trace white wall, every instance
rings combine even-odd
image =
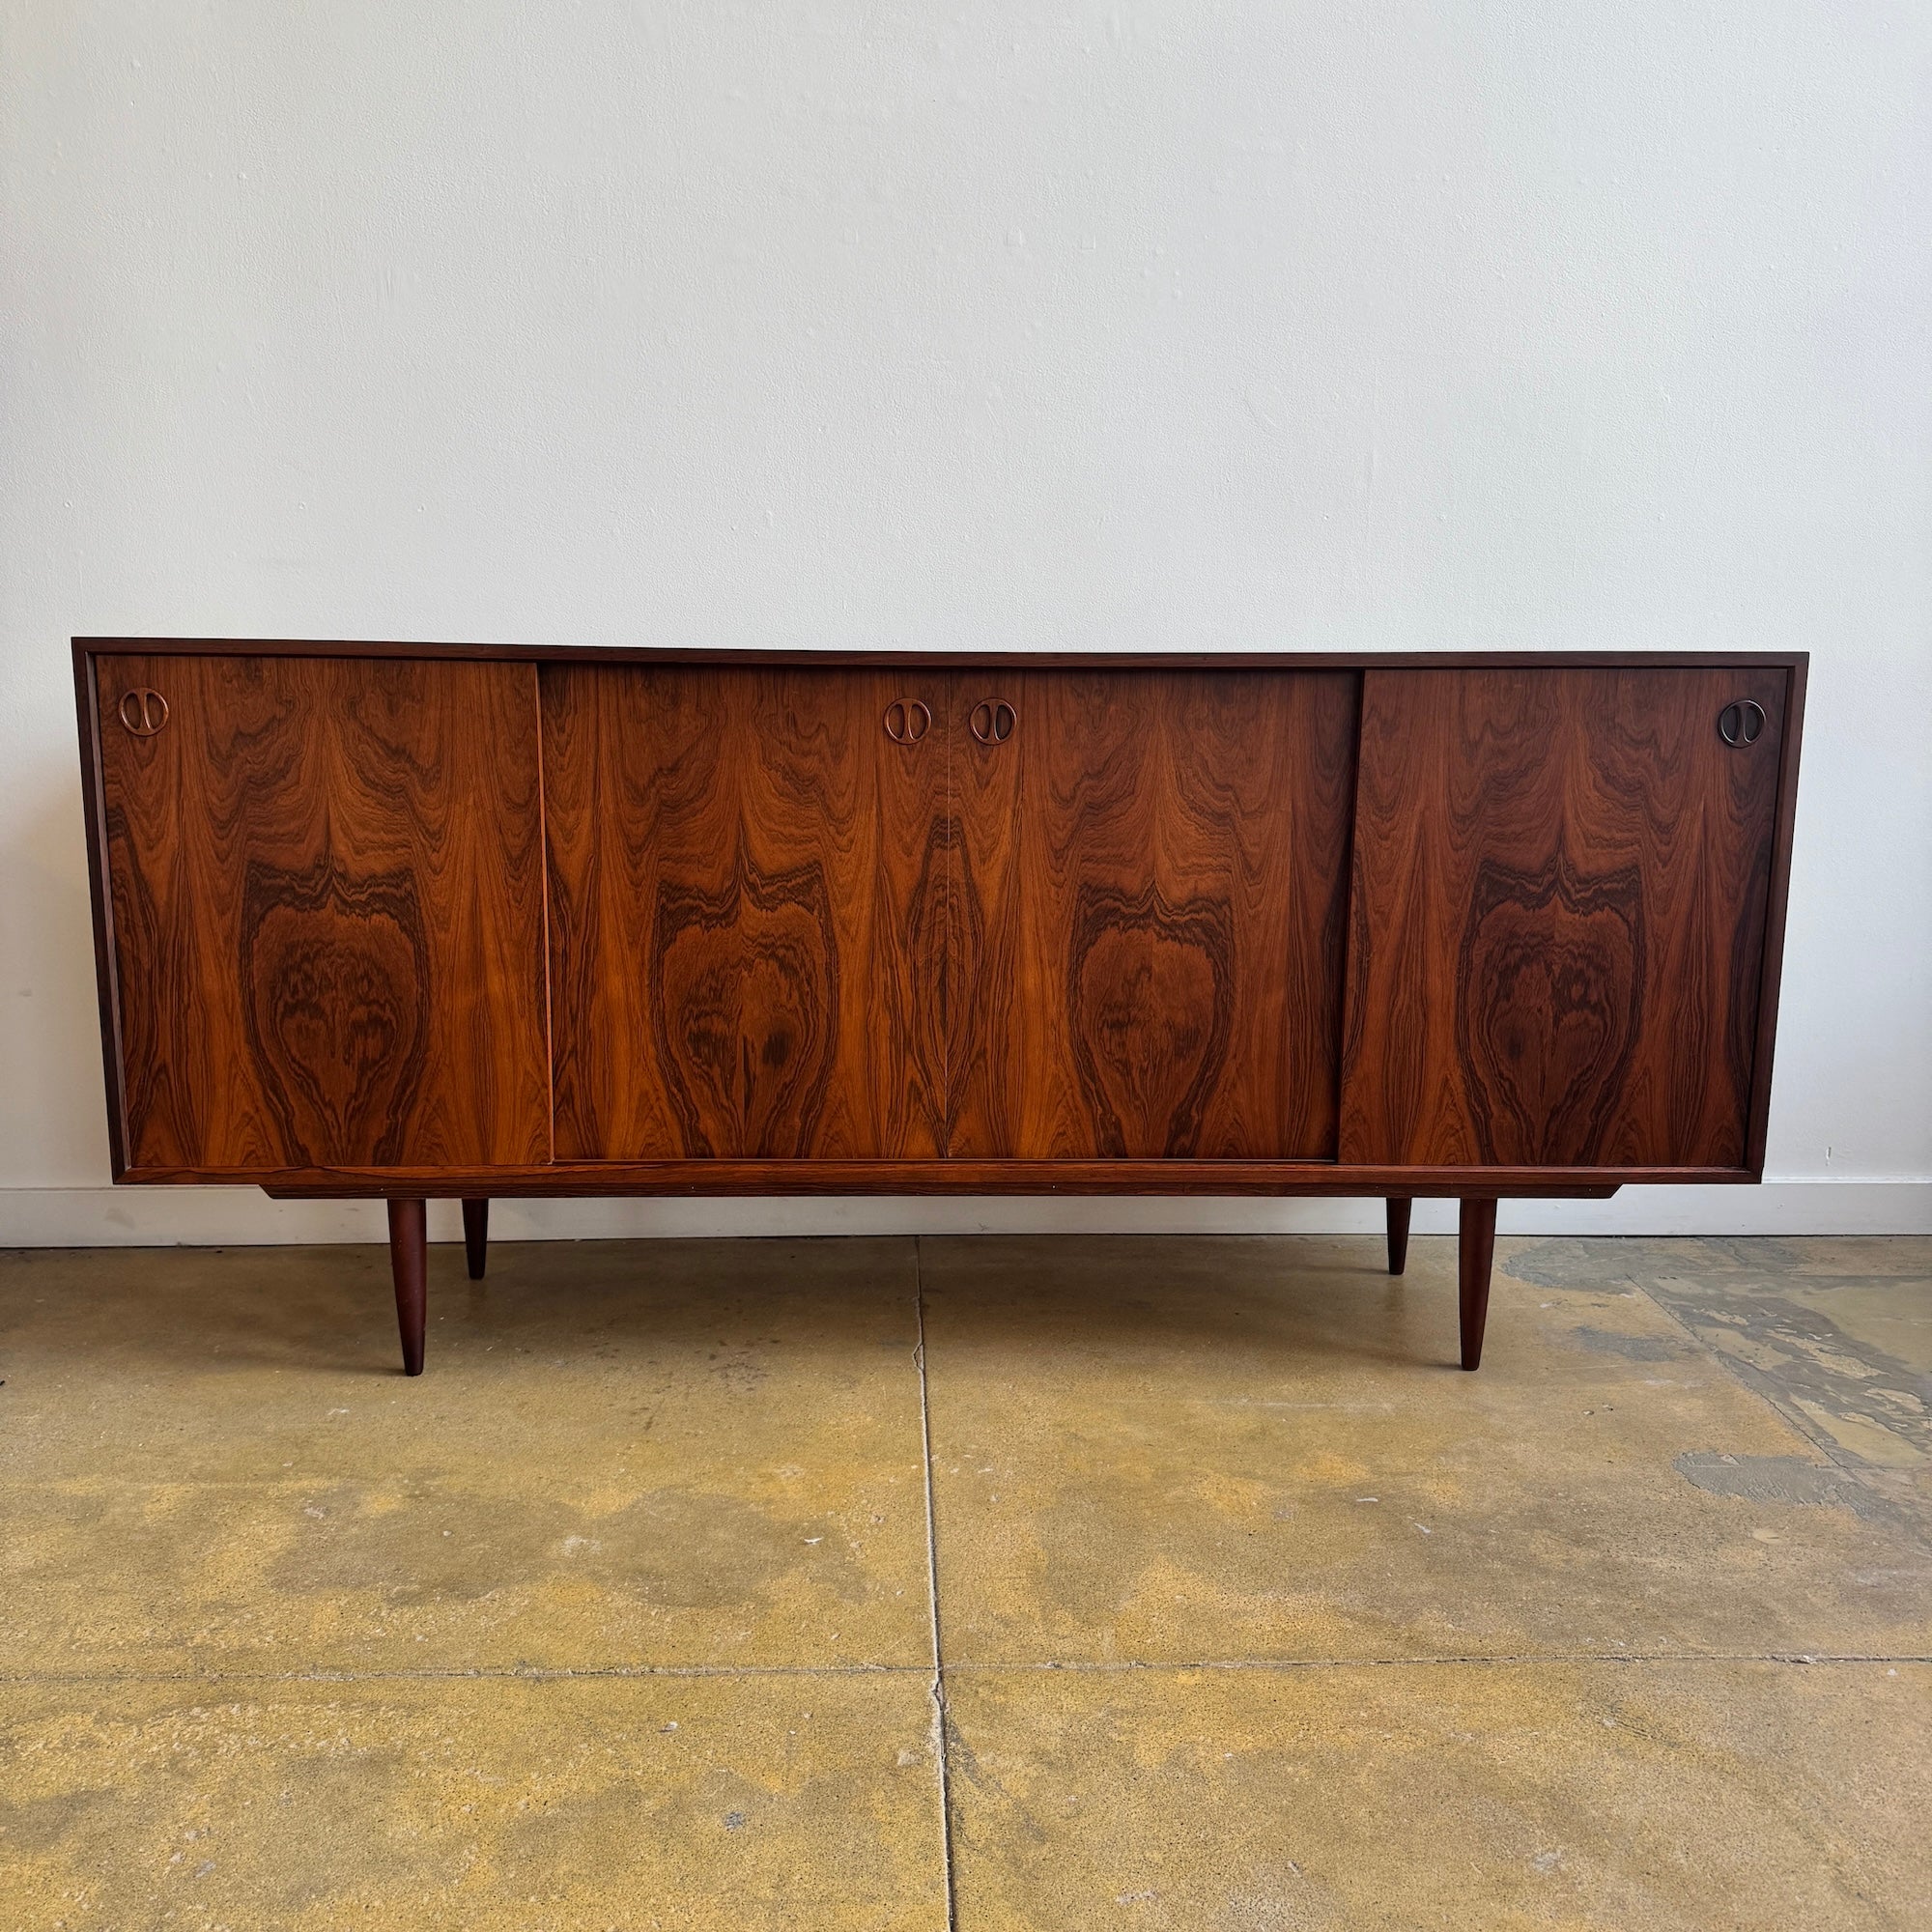
[[[0,469],[0,1241],[372,1233],[373,1209],[273,1208],[253,1194],[109,1196],[67,639],[72,632],[864,646],[1772,648],[1814,653],[1770,1155],[1784,1189],[1628,1194],[1604,1208],[1516,1211],[1578,1227],[1932,1227],[1932,11],[1919,0],[1000,0],[971,5],[307,0],[0,0],[5,214],[4,457]],[[1328,1206],[858,1204],[526,1211],[516,1227],[1340,1225]]]

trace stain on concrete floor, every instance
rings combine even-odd
[[[475,1289],[452,1250],[434,1255],[429,1376],[400,1378],[380,1249],[0,1255],[0,1888],[10,1926],[934,1927],[1590,1926],[1923,1926],[1932,1879],[1923,1823],[1932,1795],[1932,1241],[1504,1241],[1483,1373],[1455,1371],[1454,1244],[1419,1238],[1399,1283],[1369,1239],[981,1239],[503,1246]]]
[[[1846,1484],[1824,1486],[1848,1497],[1859,1491],[1912,1518],[1920,1531],[1932,1535],[1932,1294],[1925,1241],[1916,1238],[1846,1237],[1832,1239],[1551,1241],[1525,1245],[1510,1264],[1519,1278],[1554,1289],[1601,1284],[1610,1272],[1664,1310],[1692,1339],[1717,1356],[1735,1378],[1775,1407],[1810,1445],[1816,1460],[1842,1473]]]
[[[1710,1493],[1751,1501],[1800,1506],[1843,1507],[1867,1518],[1877,1514],[1878,1499],[1834,1468],[1793,1457],[1740,1457],[1709,1451],[1683,1453],[1675,1459],[1674,1467],[1691,1483]]]

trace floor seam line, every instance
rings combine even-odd
[[[1172,1661],[958,1662],[946,1664],[948,1674],[1178,1674],[1221,1671],[1288,1672],[1330,1669],[1525,1667],[1583,1664],[1671,1665],[1770,1663],[1816,1667],[1850,1664],[1932,1664],[1932,1653],[1859,1653],[1787,1651],[1720,1653],[1559,1653],[1399,1658],[1286,1659],[1206,1659]],[[484,1667],[437,1670],[250,1672],[244,1671],[130,1672],[0,1672],[0,1688],[59,1687],[92,1684],[143,1685],[439,1683],[532,1681],[837,1679],[877,1677],[920,1677],[930,1683],[933,1674],[928,1664],[854,1666],[600,1666],[518,1669]]]
[[[1775,1663],[1801,1667],[1838,1664],[1932,1664],[1932,1653],[1861,1653],[1793,1650],[1773,1652],[1586,1652],[1317,1659],[1205,1659],[1159,1661],[953,1662],[947,1668],[954,1674],[1179,1674],[1222,1671],[1282,1672],[1349,1669],[1569,1666],[1581,1664],[1667,1665]]]
[[[612,1665],[517,1667],[485,1666],[411,1670],[340,1670],[324,1667],[295,1671],[254,1671],[244,1670],[0,1672],[0,1686],[21,1686],[99,1683],[137,1685],[243,1683],[285,1684],[431,1683],[594,1680],[683,1680],[850,1679],[929,1676],[925,1664],[846,1666],[744,1666]]]
[[[1057,1658],[1028,1662],[953,1662],[946,1673],[1095,1673],[1134,1671],[1359,1671],[1363,1669],[1462,1669],[1470,1665],[1533,1665],[1552,1663],[1932,1663],[1932,1652],[1910,1650],[1522,1650],[1516,1652],[1388,1658]],[[924,1677],[934,1675],[928,1663],[560,1663],[517,1669],[497,1664],[407,1671],[343,1671],[323,1668],[293,1671],[0,1671],[0,1685],[242,1683],[494,1683],[602,1677]]]
[[[952,1861],[952,1829],[950,1781],[950,1726],[937,1574],[936,1527],[921,1236],[913,1236],[913,1249],[917,1343],[915,1353],[920,1396],[931,1644],[931,1689],[941,1821],[942,1870],[947,1932],[956,1932],[956,1907]]]

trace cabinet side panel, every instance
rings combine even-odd
[[[1332,1159],[1336,1138],[1345,906],[1358,678],[1352,673],[1227,669],[993,671],[953,676],[953,800],[960,822],[952,926],[971,941],[971,968],[960,974],[962,1014],[951,1021],[956,1106],[951,1151],[958,1157],[1247,1159]],[[971,724],[1004,699],[1016,721],[1007,739],[981,743]]]
[[[1745,1163],[1787,686],[1781,668],[1371,670],[1364,677],[1340,1138],[1344,1162],[1733,1168]],[[1726,706],[1748,701],[1763,715],[1750,743],[1727,744],[1718,725]]]
[[[542,669],[558,1152],[571,1160],[935,1157],[942,1144],[945,1067],[937,1001],[923,987],[943,974],[945,904],[944,750],[937,720],[942,674],[845,668],[549,665]],[[903,733],[917,742],[895,743],[885,725],[893,706]]]
[[[551,1155],[543,1013],[542,871],[533,669],[513,663],[107,655],[96,661],[100,762],[129,1165],[277,1170],[290,1164],[449,1167],[543,1162]]]
[[[1760,986],[1746,1163],[1754,1176],[1761,1177],[1766,1157],[1770,1103],[1796,814],[1797,793],[1808,657],[1788,668],[1776,830],[1765,925],[1763,973]]]
[[[93,655],[76,640],[73,651],[81,781],[99,1025],[112,1176],[118,1180],[128,1167],[128,1156],[118,994],[115,981],[112,908],[108,880],[103,785],[100,761],[99,714]]]

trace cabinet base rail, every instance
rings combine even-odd
[[[418,1377],[424,1372],[427,1310],[427,1229],[425,1197],[399,1197],[386,1201],[390,1252],[405,1376]],[[1485,1196],[1459,1199],[1459,1289],[1461,1365],[1465,1372],[1478,1369],[1482,1357],[1494,1245],[1497,1198]],[[487,1258],[489,1198],[466,1196],[462,1202],[468,1279],[484,1279]],[[1390,1197],[1386,1200],[1388,1272],[1394,1277],[1405,1273],[1413,1198]]]

